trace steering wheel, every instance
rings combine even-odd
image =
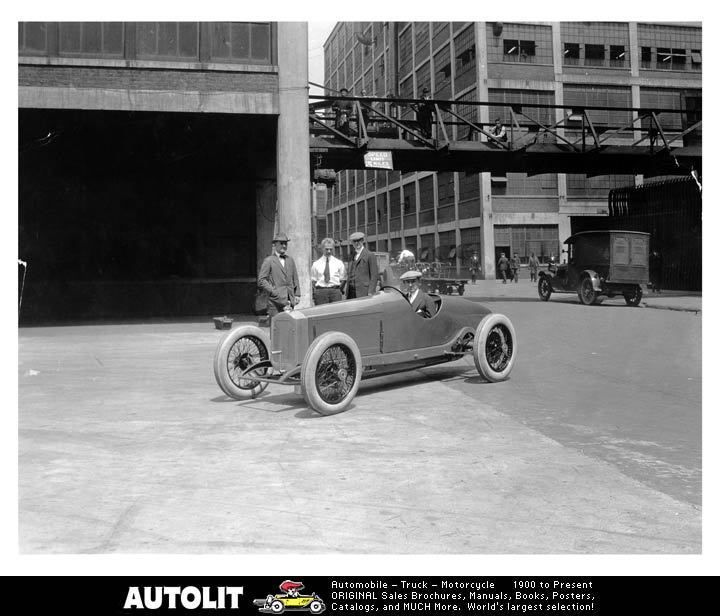
[[[382,285],[380,288],[381,291],[389,288],[394,290],[399,293],[405,298],[405,294],[402,290],[395,286],[391,285]]]

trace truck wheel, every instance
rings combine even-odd
[[[538,282],[538,292],[540,299],[544,301],[548,301],[552,293],[552,289],[550,284],[545,276],[541,276]]]
[[[481,375],[489,381],[494,382],[505,380],[509,375],[514,365],[517,353],[517,346],[515,330],[511,322],[504,314],[490,314],[485,316],[476,328],[473,344],[473,356],[476,368]]]
[[[592,281],[589,276],[584,276],[579,284],[577,292],[580,300],[584,305],[591,305],[595,303],[597,299],[597,293],[593,287]]]
[[[315,339],[306,352],[301,369],[301,390],[306,401],[311,408],[323,415],[331,415],[344,411],[351,403],[359,387],[362,370],[361,356],[358,346],[350,336],[341,332],[333,331],[322,334]]]
[[[643,296],[642,288],[638,285],[633,292],[624,292],[623,295],[627,305],[632,306],[638,306]]]
[[[270,358],[270,340],[266,333],[257,326],[241,326],[231,331],[218,343],[213,362],[215,379],[222,391],[230,397],[239,400],[254,398],[267,388],[268,383],[254,380],[249,375],[241,377],[242,372],[251,365]],[[270,368],[262,368],[256,373],[260,376],[264,376],[269,373]]]

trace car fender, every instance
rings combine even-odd
[[[588,270],[583,270],[581,277],[588,276],[592,282],[594,290],[598,292],[602,292],[603,290],[599,275],[593,270],[586,269]]]
[[[554,291],[556,290],[553,284],[554,281],[556,277],[555,276],[552,272],[544,271],[542,271],[538,272],[538,279],[544,278],[547,280],[550,285],[551,289]]]

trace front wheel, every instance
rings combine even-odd
[[[284,604],[280,601],[276,600],[271,603],[270,608],[271,612],[275,614],[279,614],[283,612],[285,608]]]
[[[317,600],[313,600],[309,605],[309,609],[312,614],[318,614],[324,611],[325,607],[323,603]]]
[[[594,289],[592,281],[589,276],[585,276],[579,283],[577,292],[580,300],[584,305],[591,305],[596,302],[598,294]]]
[[[545,276],[541,276],[538,282],[538,292],[540,299],[544,301],[548,301],[552,293],[552,289],[549,282]]]
[[[301,390],[306,401],[311,408],[323,415],[331,415],[344,411],[351,403],[359,387],[362,370],[361,356],[358,346],[350,336],[341,332],[332,331],[319,335],[309,347],[302,364],[301,375]]]
[[[244,370],[257,363],[269,359],[271,346],[269,338],[263,330],[256,326],[240,326],[229,333],[218,343],[213,362],[215,379],[223,392],[230,397],[239,400],[257,397],[267,386],[267,383],[252,379],[251,375],[241,376]],[[262,377],[268,373],[269,368],[261,368],[255,374]]]
[[[629,292],[624,292],[623,294],[626,304],[630,306],[638,306],[642,299],[643,293],[642,288],[638,285],[633,291]]]
[[[490,314],[485,316],[476,329],[473,345],[473,358],[478,372],[488,381],[497,382],[507,379],[514,365],[517,353],[517,344],[515,331],[511,321],[503,314]]]

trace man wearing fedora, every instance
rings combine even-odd
[[[349,236],[355,251],[354,257],[349,265],[347,275],[348,285],[346,299],[349,299],[371,295],[375,293],[379,277],[377,262],[375,255],[369,251],[365,245],[365,235],[361,232],[356,232]]]
[[[300,290],[297,269],[292,258],[286,254],[289,240],[285,233],[280,232],[275,234],[272,242],[273,253],[264,259],[258,275],[258,286],[267,296],[267,313],[271,320],[279,311],[292,309],[300,300]]]

